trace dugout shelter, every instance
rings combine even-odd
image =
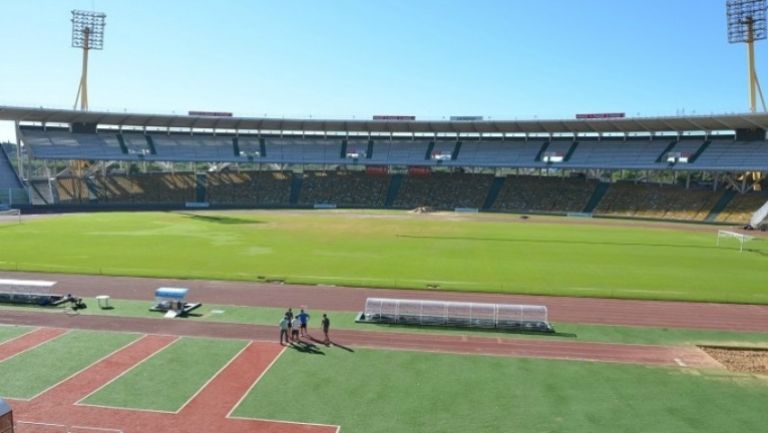
[[[555,331],[548,320],[547,306],[514,304],[500,304],[427,300],[376,298],[368,298],[365,305],[365,309],[358,317],[358,322],[363,323],[401,324],[406,325],[459,327],[550,332]]]

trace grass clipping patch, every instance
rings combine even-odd
[[[760,349],[716,347],[706,346],[702,346],[701,349],[725,366],[730,371],[768,375],[768,349]]]

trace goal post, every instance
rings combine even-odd
[[[726,230],[718,230],[716,244],[716,246],[720,246],[720,242],[721,238],[732,239],[738,240],[739,244],[739,251],[743,252],[744,247],[744,243],[754,239],[754,237],[740,233],[732,231]]]

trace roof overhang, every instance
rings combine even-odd
[[[0,120],[23,122],[62,123],[92,123],[103,125],[138,127],[287,131],[401,133],[513,133],[548,134],[660,132],[714,131],[745,129],[768,129],[768,113],[754,113],[719,115],[660,117],[638,117],[595,119],[512,120],[457,121],[436,120],[412,121],[266,118],[199,116],[65,110],[55,109],[0,106]]]

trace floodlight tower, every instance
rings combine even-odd
[[[756,112],[756,93],[759,92],[763,110],[767,110],[755,69],[754,54],[754,41],[766,39],[766,0],[726,0],[728,31],[728,39],[730,43],[746,43],[748,51],[748,72],[749,94],[750,112]]]
[[[98,12],[77,10],[72,10],[72,48],[82,48],[83,52],[82,63],[82,73],[73,109],[77,109],[78,99],[80,102],[80,109],[84,111],[88,109],[88,96],[87,87],[88,65],[88,54],[91,49],[102,50],[103,46],[104,29],[106,14]]]

